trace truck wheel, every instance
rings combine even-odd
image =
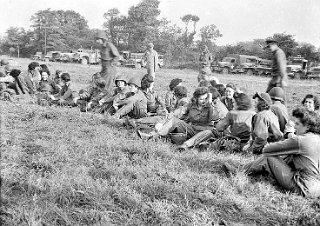
[[[228,74],[229,73],[229,69],[225,67],[225,68],[222,69],[222,74]]]
[[[88,64],[88,60],[86,58],[82,58],[81,61],[82,66],[83,65],[87,65]]]
[[[248,69],[246,73],[248,76],[252,76],[253,74],[253,70],[252,69]]]
[[[135,68],[140,69],[141,69],[141,63],[140,65],[139,63],[135,65]]]

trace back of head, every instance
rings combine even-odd
[[[28,70],[31,71],[35,69],[35,68],[40,66],[38,62],[31,62],[28,66]]]
[[[21,72],[20,70],[16,69],[12,69],[10,73],[10,77],[11,76],[15,78],[19,76]]]
[[[234,90],[235,92],[236,90],[236,86],[232,83],[228,83],[226,86],[226,88],[230,88]]]
[[[3,60],[2,58],[0,62],[1,66],[3,66],[10,64],[9,63],[9,61],[7,59],[3,58]]]
[[[248,110],[252,108],[252,103],[251,99],[247,94],[243,93],[235,93],[234,98],[237,106],[237,110]]]
[[[221,96],[225,96],[225,86],[222,84],[218,84],[214,87],[216,87]]]
[[[187,97],[187,88],[184,86],[178,86],[174,88],[174,94],[179,97],[184,98],[182,97]]]
[[[221,97],[220,93],[218,92],[217,88],[210,86],[209,88],[209,92],[212,93],[212,100],[214,100]]]
[[[202,80],[200,81],[198,86],[201,87],[210,87],[211,85],[212,84],[208,81],[206,80]]]
[[[267,93],[256,93],[253,97],[254,99],[257,98],[259,99],[259,103],[258,101],[257,106],[258,111],[261,111],[270,109],[271,104],[272,106],[272,101],[270,95]]]
[[[176,79],[172,79],[169,85],[170,90],[173,91],[175,87],[177,87],[182,81],[182,79],[178,78],[174,78]]]
[[[137,87],[141,87],[141,79],[139,77],[133,76],[135,77],[130,78],[128,82],[128,84],[133,84],[137,86]]]

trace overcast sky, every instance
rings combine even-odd
[[[218,45],[233,44],[239,41],[248,41],[257,38],[265,38],[275,33],[280,33],[284,32],[294,35],[296,40],[300,42],[308,42],[320,48],[320,0],[160,0],[161,17],[165,17],[173,23],[183,27],[184,25],[179,18],[186,14],[194,14],[200,17],[198,28],[211,24],[215,24],[224,36],[216,41]],[[0,27],[0,34],[4,35],[5,31],[11,26],[29,29],[31,16],[38,11],[49,8],[56,10],[60,9],[65,10],[71,9],[83,15],[87,20],[90,28],[97,28],[101,29],[104,21],[103,14],[111,8],[115,7],[119,9],[121,14],[127,14],[129,6],[138,4],[141,0],[1,0]]]

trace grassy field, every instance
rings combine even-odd
[[[240,173],[231,176],[226,174],[221,167],[224,162],[240,167],[254,158],[250,155],[212,152],[199,152],[193,149],[179,154],[171,143],[165,140],[140,140],[132,130],[125,129],[117,122],[99,115],[88,113],[81,113],[75,108],[41,107],[34,104],[30,99],[21,98],[18,103],[1,102],[1,139],[7,142],[1,146],[1,225],[114,225],[320,225],[320,199],[306,199],[298,195],[287,193],[265,178],[249,178]],[[178,77],[183,79],[191,94],[197,84],[197,72],[189,70],[176,70],[162,69],[157,73],[155,89],[163,95],[171,79]],[[77,88],[84,88],[95,72],[99,71],[100,66],[87,66],[71,64],[48,63],[51,70],[61,69],[70,73]],[[298,81],[290,80],[287,94],[289,109],[300,103],[305,94],[320,92],[320,81]],[[222,83],[233,82],[251,94],[257,91],[265,91],[269,78],[250,77],[241,75],[216,75]],[[132,76],[143,76],[146,70],[121,68],[119,72]],[[18,60],[25,69],[30,60]]]

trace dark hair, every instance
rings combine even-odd
[[[200,81],[198,86],[201,87],[207,87],[211,86],[211,83],[208,81],[206,80],[202,80]]]
[[[176,86],[177,88],[177,84],[178,86],[182,81],[182,79],[178,78],[174,78],[176,79],[172,79],[169,85],[169,88],[172,92]]]
[[[40,66],[42,71],[48,72],[47,73],[50,77],[50,72],[48,66],[45,64],[41,64]]]
[[[141,82],[146,81],[150,83],[154,82],[154,78],[148,74],[147,74],[143,76],[141,80]]]
[[[302,102],[303,106],[305,103],[306,99],[313,99],[314,103],[315,110],[318,110],[320,107],[320,102],[317,96],[310,94],[309,94],[305,96]]]
[[[218,92],[217,88],[210,86],[209,88],[209,92],[212,93],[212,100],[214,100],[221,97],[220,93]]]
[[[196,88],[196,89],[193,94],[193,96],[191,100],[193,104],[196,104],[197,103],[197,99],[201,96],[205,94],[209,93],[209,91],[207,87],[200,87]]]
[[[142,78],[141,83],[141,89],[144,90],[145,90],[150,87],[153,82],[147,81],[149,80],[143,80]]]
[[[210,80],[211,86],[216,87],[217,83],[216,80]]]
[[[310,132],[320,134],[320,116],[318,116],[316,112],[310,111],[303,107],[299,107],[295,109],[294,109],[292,113],[292,116],[297,118],[301,120],[300,121],[304,126],[308,126],[308,132]]]
[[[235,93],[234,96],[235,101],[237,105],[237,110],[248,110],[252,107],[252,103],[251,99],[247,94],[243,93]]]
[[[35,68],[40,66],[38,62],[31,62],[28,66],[28,70],[30,71],[35,69]]]
[[[21,72],[20,70],[16,69],[12,69],[10,73],[10,77],[11,76],[15,78],[19,76]]]
[[[187,88],[184,86],[178,86],[174,88],[174,95],[182,98],[185,97],[187,97]]]
[[[221,96],[225,96],[225,88],[223,84],[218,84],[214,87],[216,87]]]

